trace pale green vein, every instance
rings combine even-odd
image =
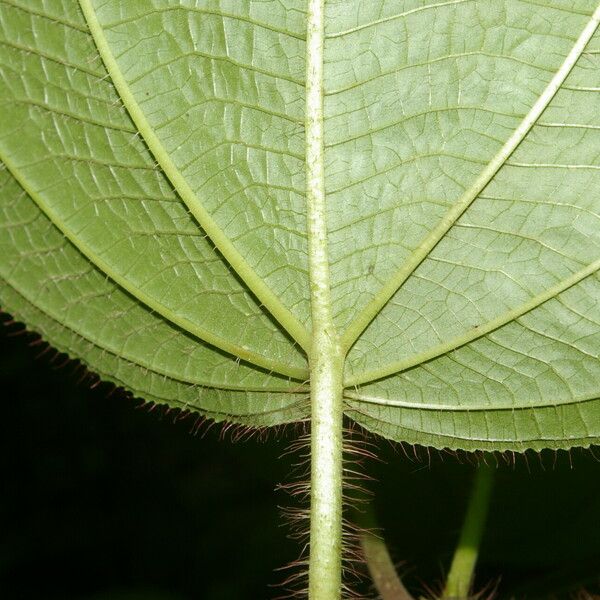
[[[7,41],[5,40],[0,40],[0,44],[25,54],[34,55],[40,58],[70,69],[77,71],[98,79],[102,79],[103,75],[101,72],[93,70],[83,66],[71,63],[65,60],[51,55],[36,48],[31,48],[25,45]]]
[[[401,360],[351,376],[344,383],[345,387],[357,386],[401,372],[448,353],[475,340],[480,338],[522,316],[548,301],[555,298],[560,294],[600,269],[600,258],[586,267],[574,273],[569,277],[532,298],[527,302],[483,324],[432,348]]]
[[[32,187],[19,168],[0,146],[0,159],[15,179],[42,211],[76,248],[111,279],[137,299],[172,323],[180,327],[209,344],[250,363],[273,372],[301,380],[307,380],[308,374],[305,369],[294,367],[259,354],[239,345],[226,340],[203,328],[158,302],[155,298],[145,293],[117,271],[90,248],[67,227],[64,221],[47,204],[41,194]]]
[[[419,119],[428,115],[467,111],[487,113],[494,116],[504,116],[516,119],[522,119],[524,115],[493,110],[479,106],[470,106],[462,104],[458,104],[437,108],[429,108],[409,115],[405,115],[401,118],[392,122],[377,127],[373,127],[367,131],[358,134],[352,137],[346,137],[325,144],[326,149],[334,148],[338,146],[355,142],[365,137],[371,136],[402,125],[413,120]],[[490,138],[495,142],[500,143],[496,138]]]
[[[564,128],[568,129],[570,128],[579,129],[600,130],[600,125],[573,123],[547,122],[540,122],[536,125],[539,127],[554,128]]]
[[[343,415],[342,386],[343,363],[332,315],[330,267],[328,245],[324,147],[324,104],[323,100],[325,44],[324,40],[325,0],[309,0],[307,13],[305,134],[306,144],[306,202],[310,292],[312,324],[312,344],[309,356],[311,393],[311,433],[310,454],[311,458],[309,559],[308,600],[340,600],[342,585],[342,563]]]
[[[54,15],[49,15],[43,12],[34,10],[30,7],[26,7],[14,2],[9,2],[5,0],[2,0],[1,4],[24,12],[36,17],[51,21],[53,23],[57,23],[86,34],[88,34],[87,30],[81,24],[66,20]]]
[[[296,318],[250,266],[221,229],[200,201],[166,151],[135,98],[111,50],[90,0],[80,0],[81,7],[101,57],[126,109],[155,158],[181,198],[215,246],[242,280],[261,303],[301,347],[308,352],[310,348],[310,334],[306,327]]]
[[[548,5],[548,2],[542,2],[531,0],[520,0],[523,4],[527,5],[534,6],[557,11],[564,12],[568,14],[579,15],[587,17],[589,16],[589,12],[585,12],[582,10],[577,10],[571,7],[561,6]]]
[[[181,400],[177,393],[169,397],[153,395],[150,391],[138,389],[120,377],[113,371],[105,371],[98,362],[91,366],[87,365],[83,359],[82,364],[91,369],[103,381],[110,382],[122,389],[130,392],[136,396],[143,395],[144,404],[151,403],[158,405],[176,405],[183,411],[191,409],[211,418],[217,417],[240,423],[245,423],[253,417],[264,417],[296,410],[298,415],[292,420],[296,421],[302,417],[300,410],[306,408],[306,397],[295,399],[290,395],[291,402],[283,407],[265,410],[242,413],[234,413],[215,410],[201,406],[196,402],[203,397],[198,396],[196,401]],[[26,301],[15,311],[4,304],[3,308],[17,320],[21,320],[22,312],[33,311],[40,314],[52,328],[57,328],[68,332],[71,331],[60,322],[55,321],[36,306],[30,304]],[[241,397],[247,397],[256,393],[249,390],[225,390]],[[20,294],[12,286],[5,288],[16,295],[21,300]],[[260,390],[264,396],[281,395],[270,391]],[[60,351],[69,354],[69,350],[66,346],[56,347]],[[178,382],[173,382],[178,386],[188,388],[193,386]],[[221,389],[212,387],[210,391],[220,395]],[[134,368],[138,366],[118,357],[121,360]],[[259,425],[251,420],[248,424],[255,427]],[[197,386],[201,395],[201,387]],[[202,390],[207,391],[208,387]]]
[[[538,401],[520,405],[510,405],[502,406],[495,404],[454,404],[432,403],[394,399],[355,392],[344,391],[344,398],[352,401],[381,406],[399,408],[404,408],[414,410],[453,412],[475,412],[488,411],[492,412],[511,411],[519,411],[549,408],[555,408],[561,406],[565,406],[600,400],[597,394],[589,396],[575,396],[565,399],[549,401]]]
[[[505,60],[519,64],[538,70],[552,72],[552,69],[526,61],[510,55],[493,54],[481,51],[471,51],[441,56],[433,59],[429,59],[422,62],[409,63],[389,70],[380,72],[364,80],[354,82],[343,87],[333,89],[326,91],[324,95],[328,97],[340,94],[357,88],[382,78],[398,74],[403,71],[431,65],[448,60],[475,57],[482,57],[497,60]]]
[[[270,31],[276,34],[291,37],[303,41],[306,39],[304,35],[285,29],[275,27],[271,24],[248,17],[248,16],[195,6],[168,6],[166,7],[153,7],[149,12],[107,23],[105,27],[112,28],[144,19],[150,16],[167,13],[173,11],[183,11],[204,16],[214,16],[237,21],[244,23]]]
[[[297,118],[284,113],[272,110],[250,102],[245,102],[234,99],[229,99],[225,97],[220,97],[215,95],[200,102],[194,103],[187,112],[212,103],[219,105],[231,105],[241,109],[246,108],[250,110],[258,112],[269,117],[276,117],[294,124],[304,126],[304,119]],[[182,117],[182,113],[179,113],[169,119],[162,122],[160,127],[163,127]]]
[[[220,383],[194,378],[184,379],[180,376],[161,366],[139,358],[128,352],[117,348],[110,344],[103,343],[75,329],[67,323],[64,314],[59,315],[35,302],[29,296],[25,290],[19,289],[0,274],[0,281],[3,285],[11,288],[15,294],[34,307],[44,316],[79,338],[103,352],[116,358],[121,359],[146,372],[151,372],[164,377],[179,384],[222,390],[257,392],[292,393],[308,393],[308,388],[302,384],[291,382],[283,383],[279,385],[257,386],[249,386],[242,383],[237,385],[232,383]]]
[[[399,168],[408,164],[417,162],[421,160],[433,158],[434,159],[448,159],[479,164],[486,164],[484,161],[476,157],[472,157],[438,151],[429,153],[417,154],[401,161],[398,161],[383,169],[357,180],[352,181],[340,187],[333,189],[328,192],[330,195],[337,194],[351,188],[391,172]]]
[[[566,85],[562,87],[564,88],[563,89],[571,91],[580,92],[588,92],[593,93],[600,92],[600,87],[590,86],[582,86]]]
[[[600,165],[592,164],[568,164],[546,163],[527,163],[507,161],[505,165],[518,168],[528,168],[539,169],[544,168],[555,169],[578,170],[600,170]]]
[[[86,163],[114,169],[137,170],[154,172],[155,168],[149,164],[132,164],[116,162],[113,162],[109,160],[92,158],[91,156],[80,156],[63,153],[54,153],[49,156],[44,156],[28,163],[29,168],[45,163],[49,160],[51,161],[58,159],[56,162],[61,161],[67,161],[77,163]],[[14,131],[9,133],[15,133]]]
[[[380,290],[348,327],[342,338],[343,349],[347,352],[369,324],[422,262],[489,183],[526,136],[554,97],[573,68],[597,29],[600,21],[600,5],[599,5],[560,67],[531,109],[503,146],[487,165],[476,180],[424,239],[395,274]]]
[[[106,129],[110,129],[116,131],[120,131],[129,134],[136,134],[134,129],[113,124],[96,119],[82,116],[68,110],[55,108],[47,104],[28,99],[12,98],[6,102],[1,102],[0,107],[20,105],[37,108],[57,116],[75,120],[79,122],[92,125]]]
[[[437,9],[439,8],[472,2],[475,0],[447,0],[447,1],[418,7],[399,13],[373,21],[342,31],[334,33],[326,34],[325,37],[329,39],[340,37],[382,24],[405,18],[413,14],[432,9]]]
[[[198,51],[197,50],[186,52],[181,52],[171,59],[164,61],[158,64],[162,68],[168,67],[181,60],[193,57],[203,58],[210,61],[220,62],[224,62],[240,69],[245,70],[271,78],[288,82],[296,85],[302,87],[304,82],[295,78],[281,74],[277,74],[267,70],[251,65],[239,62],[227,56],[220,56]],[[152,71],[143,72],[131,80],[132,84],[140,81],[152,73]],[[120,59],[120,56],[115,57]]]

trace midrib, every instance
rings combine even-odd
[[[309,0],[307,21],[305,133],[306,137],[306,187],[310,290],[312,325],[312,340],[309,355],[311,394],[311,446],[309,596],[309,600],[339,600],[341,593],[342,509],[342,432],[343,412],[342,387],[343,359],[332,315],[329,262],[328,254],[324,165],[323,104],[324,27],[324,0]]]

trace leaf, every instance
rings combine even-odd
[[[348,416],[370,430],[392,439],[440,447],[495,450],[582,446],[600,441],[600,38],[595,1],[466,0],[375,2],[329,0],[325,5],[324,120],[324,165],[332,318],[345,352],[345,409]],[[84,0],[80,4],[2,0],[0,4],[2,120],[0,126],[1,185],[1,305],[61,350],[81,360],[100,375],[147,399],[193,409],[213,418],[268,426],[310,418],[311,290],[305,180],[306,1],[154,1],[150,3]]]

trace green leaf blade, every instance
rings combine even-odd
[[[28,19],[30,30],[40,32],[26,49],[12,47],[3,54],[2,96],[9,100],[0,147],[0,153],[13,174],[59,227],[95,264],[149,307],[188,331],[236,356],[253,361],[266,368],[280,369],[303,378],[303,358],[235,279],[182,205],[136,134],[97,58],[95,75],[88,73],[90,53],[94,51],[93,40],[79,30],[4,5],[5,22],[9,23],[15,17]],[[9,42],[19,33],[6,27],[2,33]],[[11,102],[30,97],[42,106]],[[240,330],[233,324],[246,321],[251,326]],[[52,60],[46,47],[54,44]],[[69,107],[69,115],[60,109],[60,105]],[[228,316],[215,319],[215,311]],[[81,27],[86,26],[80,14]],[[38,131],[46,131],[42,139]]]
[[[217,417],[244,420],[252,410],[268,423],[278,423],[278,417],[286,420],[287,406],[297,416],[304,406],[302,387],[296,382],[272,376],[235,361],[188,336],[159,317],[147,311],[86,260],[52,224],[4,168],[0,173],[1,192],[6,200],[1,205],[0,249],[3,259],[0,268],[3,293],[3,307],[37,331],[57,349],[81,360],[102,377],[146,399],[196,410]]]
[[[345,412],[368,429],[398,441],[471,450],[516,450],[586,446],[599,440],[600,354],[600,112],[600,35],[596,0],[538,2],[461,0],[354,2],[327,0],[325,7],[323,94],[325,216],[317,218],[330,257],[323,284],[331,290],[332,340],[341,337],[345,356]],[[3,304],[56,346],[137,395],[248,424],[267,425],[307,418],[310,371],[315,354],[307,255],[313,233],[307,230],[305,136],[306,2],[222,1],[129,3],[86,0],[63,7],[45,0],[24,4],[0,1],[0,96],[5,117],[0,125],[0,154],[8,170],[2,171],[0,298]]]
[[[134,122],[178,193],[236,273],[276,319],[306,351],[309,344],[306,323],[308,319],[306,245],[303,193],[304,189],[303,120],[303,41],[297,36],[246,16],[207,8],[203,4],[175,9],[167,2],[143,9],[137,6],[127,18],[121,18],[121,3],[95,3],[84,0],[82,6],[100,53]],[[154,31],[162,51],[158,54],[145,49],[157,41],[146,37],[146,30]],[[299,318],[289,310],[290,303]],[[257,92],[248,97],[249,89]]]
[[[596,87],[597,73],[590,72],[589,61],[594,62],[599,10],[583,21],[579,36],[566,55],[527,117],[515,128],[510,141],[482,168],[482,187],[476,182],[446,214],[455,216],[446,223],[438,220],[439,238],[418,248],[400,269],[399,288],[386,305],[384,296],[375,316],[352,349],[348,359],[347,385],[366,384],[348,395],[360,416],[389,437],[402,436],[409,421],[419,432],[439,446],[472,449],[542,447],[547,432],[549,444],[558,447],[563,436],[566,447],[597,436],[594,408],[599,386],[598,359],[600,352],[597,276],[600,253],[597,164],[600,141],[597,116],[584,109],[594,91],[569,89],[586,74],[590,89]],[[512,432],[507,428],[502,411],[515,421]],[[587,306],[585,314],[572,307],[571,302],[581,302]],[[578,104],[581,123],[571,120]],[[586,350],[578,349],[579,340],[585,340]],[[584,416],[576,419],[580,402]],[[455,208],[465,201],[464,210]]]

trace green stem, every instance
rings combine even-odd
[[[309,600],[339,600],[341,593],[342,512],[342,426],[343,412],[342,395],[343,357],[332,317],[329,265],[327,239],[323,139],[323,61],[324,39],[324,0],[309,0],[307,28],[306,79],[306,175],[307,218],[312,328],[312,342],[309,354],[311,373],[311,494],[310,521]]]
[[[339,600],[341,591],[342,515],[342,413],[341,360],[335,358],[335,351],[323,336],[315,336],[322,339],[323,345],[322,354],[316,354],[312,363],[313,373],[311,379],[312,412],[311,433],[311,492],[310,525],[309,593],[309,600]]]
[[[368,503],[364,513],[357,515],[358,523],[364,528],[360,535],[360,541],[369,572],[381,600],[414,600],[403,584],[395,568],[384,539],[378,536],[373,532],[377,527],[377,521],[372,505]]]
[[[452,561],[443,596],[446,600],[468,598],[473,581],[475,567],[487,517],[493,484],[494,470],[486,465],[482,465],[477,468],[466,514],[463,524],[458,544]]]

